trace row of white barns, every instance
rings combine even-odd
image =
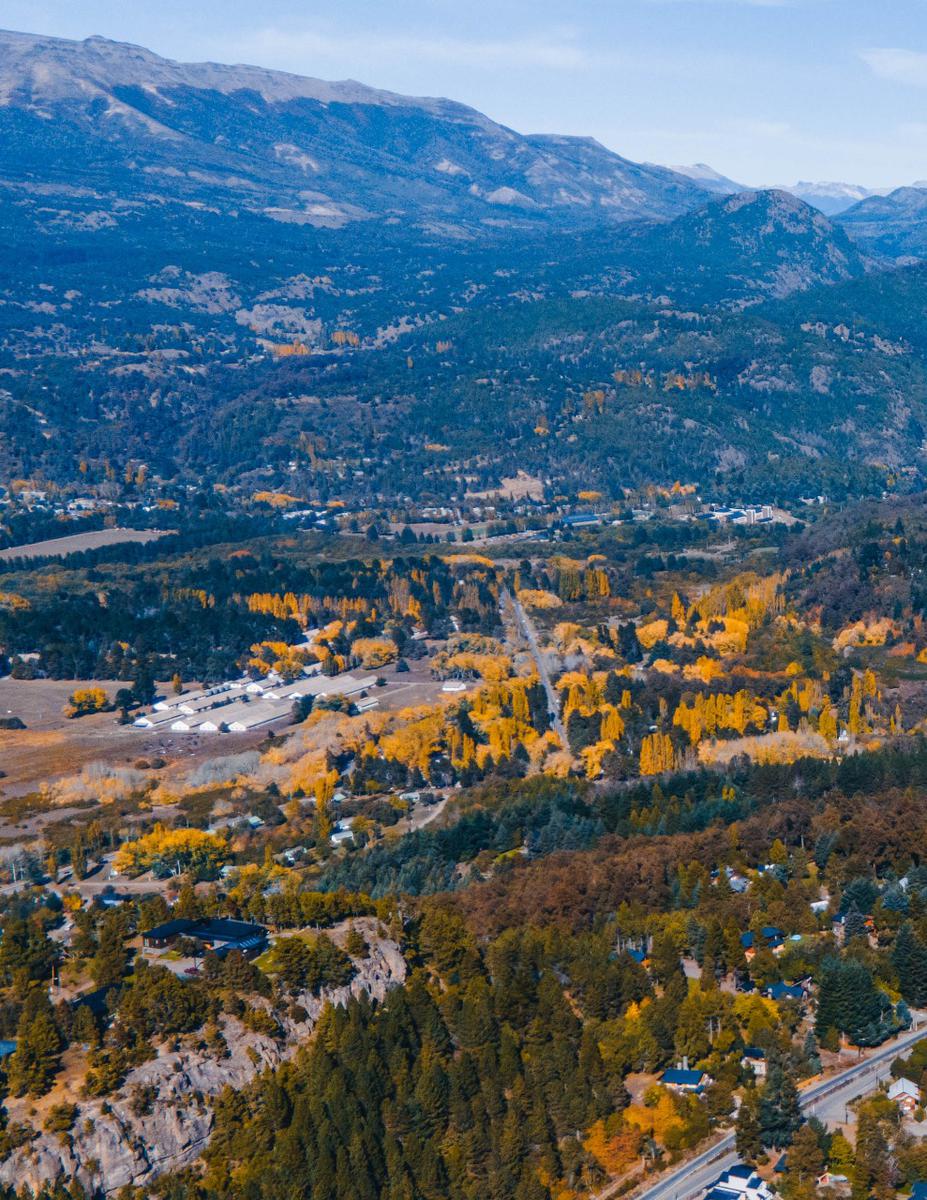
[[[287,715],[295,701],[310,696],[314,698],[339,695],[352,696],[373,687],[376,681],[376,676],[359,677],[349,674],[328,677],[316,672],[314,676],[289,683],[267,681],[255,682],[243,680],[223,684],[198,692],[192,692],[156,702],[151,712],[135,720],[134,725],[141,729],[180,733],[193,732],[211,733],[226,729],[230,732],[244,732],[266,725]]]

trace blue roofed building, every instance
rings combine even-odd
[[[712,1082],[711,1078],[704,1072],[683,1067],[678,1067],[665,1070],[658,1080],[661,1084],[675,1091],[691,1093],[699,1093]]]
[[[771,1200],[776,1194],[751,1166],[741,1163],[724,1172],[707,1191],[705,1200]]]

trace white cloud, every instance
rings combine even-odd
[[[297,32],[269,27],[235,39],[229,51],[248,60],[291,69],[307,69],[313,61],[387,61],[392,58],[458,66],[495,69],[501,67],[539,67],[557,70],[574,70],[586,65],[587,55],[568,31],[554,31],[537,36],[491,39],[476,39],[408,34]]]
[[[861,53],[861,58],[876,75],[882,78],[915,86],[927,86],[927,53],[898,48],[872,48]]]

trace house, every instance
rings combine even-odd
[[[185,936],[191,936],[200,943],[204,952],[212,952],[221,957],[233,950],[238,950],[247,957],[255,957],[267,947],[267,932],[264,926],[252,923],[229,919],[212,919],[194,922],[194,929]]]
[[[186,934],[193,924],[189,919],[179,918],[158,925],[143,934],[143,946],[147,949],[161,949],[169,946],[181,936]]]
[[[762,1048],[754,1046],[748,1046],[744,1048],[741,1060],[742,1069],[752,1071],[755,1077],[762,1078],[766,1077],[767,1068],[766,1055]]]
[[[847,1176],[841,1174],[835,1173],[828,1169],[816,1179],[816,1185],[818,1188],[829,1187],[841,1187],[849,1182]]]
[[[892,1082],[888,1090],[888,1096],[899,1108],[905,1115],[911,1115],[920,1106],[920,1090],[917,1084],[904,1076]]]
[[[760,930],[760,936],[774,953],[782,949],[785,939],[784,931],[778,927],[767,925]],[[751,931],[746,931],[741,936],[740,941],[748,960],[752,958],[756,951],[758,945],[757,936]]]
[[[665,1070],[659,1079],[660,1083],[674,1091],[689,1093],[699,1093],[712,1082],[711,1078],[702,1071],[680,1067]]]
[[[722,1174],[707,1192],[705,1200],[771,1200],[775,1193],[753,1168],[745,1164],[737,1164]]]
[[[342,819],[336,823],[330,838],[331,844],[337,847],[352,839],[353,835],[353,831],[351,827],[352,823],[350,819]]]
[[[247,957],[253,957],[265,950],[267,943],[267,930],[262,925],[229,919],[194,920],[185,918],[177,918],[155,927],[143,934],[143,944],[146,949],[159,949],[171,946],[181,937],[190,939],[198,943],[201,953],[214,953],[221,957],[233,950],[239,950]]]
[[[777,1002],[788,1000],[802,1001],[805,996],[804,990],[798,985],[791,985],[779,982],[770,985],[766,990],[766,994],[768,998]]]

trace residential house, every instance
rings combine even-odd
[[[767,1071],[767,1063],[765,1051],[761,1048],[756,1046],[746,1046],[741,1059],[742,1069],[752,1071],[756,1078],[765,1078]]]
[[[921,1104],[920,1089],[916,1083],[906,1077],[902,1077],[893,1081],[888,1090],[888,1096],[904,1114],[910,1116]]]
[[[195,941],[202,953],[215,953],[221,958],[233,950],[238,950],[249,958],[259,955],[267,946],[267,929],[262,925],[229,919],[196,920],[184,918],[176,918],[153,928],[143,934],[143,944],[146,949],[161,949],[171,946],[181,937]]]
[[[785,939],[784,931],[778,927],[767,925],[760,930],[760,936],[775,954],[780,953],[784,945]],[[741,936],[740,941],[748,961],[753,957],[760,943],[756,935],[751,931],[746,931]]]
[[[757,1173],[754,1169],[746,1164],[737,1164],[722,1174],[707,1192],[705,1200],[772,1200],[775,1194],[769,1186]]]
[[[659,1079],[660,1083],[674,1091],[688,1093],[700,1093],[712,1082],[711,1077],[704,1072],[683,1067],[678,1067],[665,1070]]]
[[[800,985],[778,982],[770,985],[766,990],[766,994],[768,998],[778,1002],[789,1000],[803,1001],[805,997],[805,993],[803,989]]]
[[[340,846],[349,841],[353,838],[352,823],[350,819],[341,819],[335,825],[330,840],[333,846]]]

